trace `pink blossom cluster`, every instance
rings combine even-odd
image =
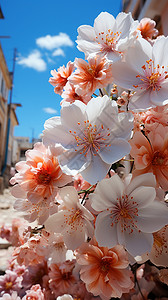
[[[78,28],[77,48],[85,54],[85,60],[78,58],[57,70],[52,70],[49,81],[54,87],[54,93],[61,95],[61,114],[45,121],[42,141],[26,152],[25,160],[16,164],[16,174],[10,179],[12,194],[17,198],[13,208],[24,213],[24,218],[31,223],[35,221],[37,226],[33,228],[26,224],[20,225],[19,221],[13,221],[12,228],[4,224],[0,230],[0,236],[7,239],[14,247],[13,256],[4,275],[0,276],[0,299],[27,300],[72,300],[109,299],[118,298],[123,300],[150,299],[168,299],[167,287],[168,283],[168,210],[167,203],[168,181],[168,96],[168,37],[158,35],[155,21],[145,18],[140,21],[134,21],[130,13],[121,13],[115,18],[107,12],[101,12],[95,20],[93,26],[83,25]]]

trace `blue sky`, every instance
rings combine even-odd
[[[55,94],[52,87],[48,82],[51,69],[58,69],[61,65],[66,65],[69,60],[74,61],[75,57],[79,57],[84,58],[84,54],[77,49],[75,41],[77,38],[77,28],[81,25],[93,25],[94,20],[100,12],[106,11],[116,16],[121,10],[121,0],[92,1],[90,0],[81,1],[77,0],[73,1],[62,1],[52,0],[48,1],[42,0],[1,0],[0,4],[5,18],[0,20],[0,35],[11,37],[8,39],[1,39],[1,43],[9,70],[12,70],[13,49],[17,47],[17,58],[14,77],[14,85],[12,102],[17,103],[21,103],[22,107],[17,107],[16,112],[19,122],[19,126],[15,127],[14,136],[20,136],[37,137],[42,133],[45,120],[55,115],[60,115],[60,105],[61,97]]]

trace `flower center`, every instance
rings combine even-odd
[[[57,250],[65,249],[64,248],[65,244],[63,243],[65,242],[58,242],[54,244],[54,248]]]
[[[104,257],[101,259],[100,266],[100,271],[104,273],[108,273],[111,268],[111,263],[113,262],[113,258],[111,257]]]
[[[77,221],[77,219],[79,219],[81,215],[81,211],[78,209],[74,214],[70,215],[69,220],[69,225],[70,225]]]
[[[137,229],[137,227],[136,222],[137,224],[136,218],[138,215],[138,204],[137,202],[133,200],[133,197],[129,198],[128,197],[127,195],[123,196],[121,197],[123,198],[117,198],[117,203],[113,208],[109,209],[106,209],[110,211],[111,215],[112,222],[111,224],[112,228],[115,224],[120,223],[122,232],[126,231],[130,234],[135,230],[133,229]]]
[[[11,282],[6,282],[5,286],[7,290],[8,289],[11,289],[13,285],[13,283]]]
[[[153,156],[152,163],[152,165],[157,165],[162,166],[164,164],[165,160],[165,155],[164,155],[158,151],[156,151]]]
[[[110,51],[114,51],[116,47],[117,42],[121,33],[122,32],[114,32],[110,29],[109,28],[106,34],[104,33],[106,32],[100,32],[98,37],[96,37],[98,44],[103,44],[102,47],[101,51],[110,52]]]
[[[99,129],[98,129],[96,125],[94,125],[90,124],[89,120],[86,121],[84,121],[84,129],[80,131],[80,136],[79,134],[78,136],[76,131],[69,130],[69,131],[74,137],[76,141],[78,149],[76,147],[75,151],[79,151],[80,149],[80,154],[84,154],[85,158],[87,156],[90,150],[95,157],[97,152],[101,149],[102,146],[105,147],[111,146],[112,145],[108,143],[108,138],[110,135],[110,133],[109,128],[106,128],[106,130],[102,124]],[[78,123],[79,127],[81,124],[79,121]]]
[[[144,88],[149,89],[154,91],[158,91],[161,89],[163,81],[168,78],[167,71],[164,71],[164,66],[160,66],[159,63],[156,68],[154,65],[154,61],[151,59],[150,59],[146,61],[146,64],[145,64],[141,67],[143,70],[144,75],[138,75],[135,77],[140,79],[140,84],[134,85],[133,86],[134,88],[138,88],[142,89]]]
[[[132,217],[129,212],[127,208],[121,208],[120,213],[121,217],[123,217],[125,219],[131,219]]]
[[[50,183],[51,179],[52,178],[50,173],[46,170],[43,168],[39,170],[36,176],[37,180],[37,183],[40,184],[48,185]]]
[[[64,215],[65,219],[64,224],[65,222],[66,226],[70,226],[70,231],[79,230],[79,227],[82,226],[83,223],[82,218],[82,211],[79,209],[74,210],[74,208],[71,208],[73,209],[67,211],[72,212],[68,215]],[[68,228],[67,231],[68,232],[69,232]]]

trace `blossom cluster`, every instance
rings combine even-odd
[[[113,298],[128,299],[148,299],[148,295],[156,299],[160,299],[160,289],[164,297],[168,296],[166,286],[168,282],[168,212],[167,203],[168,181],[168,69],[168,37],[158,35],[155,22],[148,18],[135,22],[130,13],[121,13],[115,18],[107,12],[103,12],[94,20],[94,26],[83,25],[78,28],[77,48],[85,54],[85,59],[76,58],[74,62],[69,61],[67,65],[51,71],[52,77],[48,80],[54,88],[54,92],[61,96],[61,114],[45,121],[42,141],[26,152],[25,160],[16,164],[16,174],[10,179],[12,194],[17,198],[14,207],[23,213],[24,218],[31,223],[36,221],[37,225],[34,229],[25,223],[25,231],[17,229],[17,238],[12,238],[12,229],[2,226],[0,232],[2,237],[11,241],[14,247],[13,257],[5,274],[0,277],[0,299],[26,300],[31,299],[51,299],[66,300],[79,299],[84,300],[97,298],[105,300]]]

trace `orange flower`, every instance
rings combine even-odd
[[[54,70],[51,70],[51,75],[54,77],[50,77],[49,82],[55,87],[54,90],[55,93],[61,95],[63,93],[63,89],[67,82],[68,78],[74,70],[74,65],[70,60],[65,68],[64,64],[61,68],[60,66],[56,72],[55,68]]]
[[[66,185],[72,181],[72,177],[63,173],[59,165],[57,157],[59,155],[62,148],[58,147],[50,147],[46,148],[42,143],[37,143],[34,145],[34,149],[26,151],[26,161],[22,161],[16,164],[16,169],[18,172],[15,176],[11,178],[10,183],[14,185],[11,190],[12,195],[18,199],[15,203],[15,209],[22,211],[27,211],[28,216],[23,216],[30,221],[28,222],[32,222],[37,219],[41,225],[49,216],[57,211],[57,206],[55,203],[55,198],[60,188]]]
[[[156,37],[158,34],[158,30],[154,28],[156,26],[156,22],[155,21],[150,19],[151,18],[143,18],[140,22],[140,23],[137,29],[140,30],[141,34],[143,38],[149,40],[147,39],[152,39],[152,37]]]
[[[131,279],[132,274],[130,270],[126,270],[128,263],[127,256],[126,252],[122,246],[118,245],[110,249],[106,247],[99,247],[95,240],[91,243],[84,243],[77,251],[77,262],[82,265],[80,273],[82,281],[84,281],[86,285],[87,290],[95,296],[106,297],[109,299],[112,297],[121,297],[122,293],[128,292],[134,285]]]
[[[151,173],[151,172],[155,175],[157,183],[163,188],[161,189],[168,190],[168,127],[164,127],[161,123],[155,130],[150,132],[146,138],[141,132],[135,132],[132,140],[129,141],[132,147],[130,154],[134,158],[135,168],[133,172],[133,176],[137,176],[141,174],[147,173]]]
[[[95,57],[92,57],[88,58],[88,63],[82,59],[76,58],[75,61],[75,65],[78,69],[70,76],[69,81],[71,83],[76,87],[76,91],[78,95],[82,95],[87,93],[88,95],[92,95],[92,94],[97,88],[101,88],[105,87],[110,83],[111,83],[113,79],[112,76],[112,68],[110,63],[103,57],[93,56]]]
[[[66,293],[68,293],[70,288],[72,287],[76,280],[73,274],[73,270],[75,265],[75,262],[73,261],[66,261],[63,263],[55,264],[51,264],[49,270],[49,278],[50,278],[49,282],[49,286],[53,292],[55,296],[56,297],[57,297]]]

